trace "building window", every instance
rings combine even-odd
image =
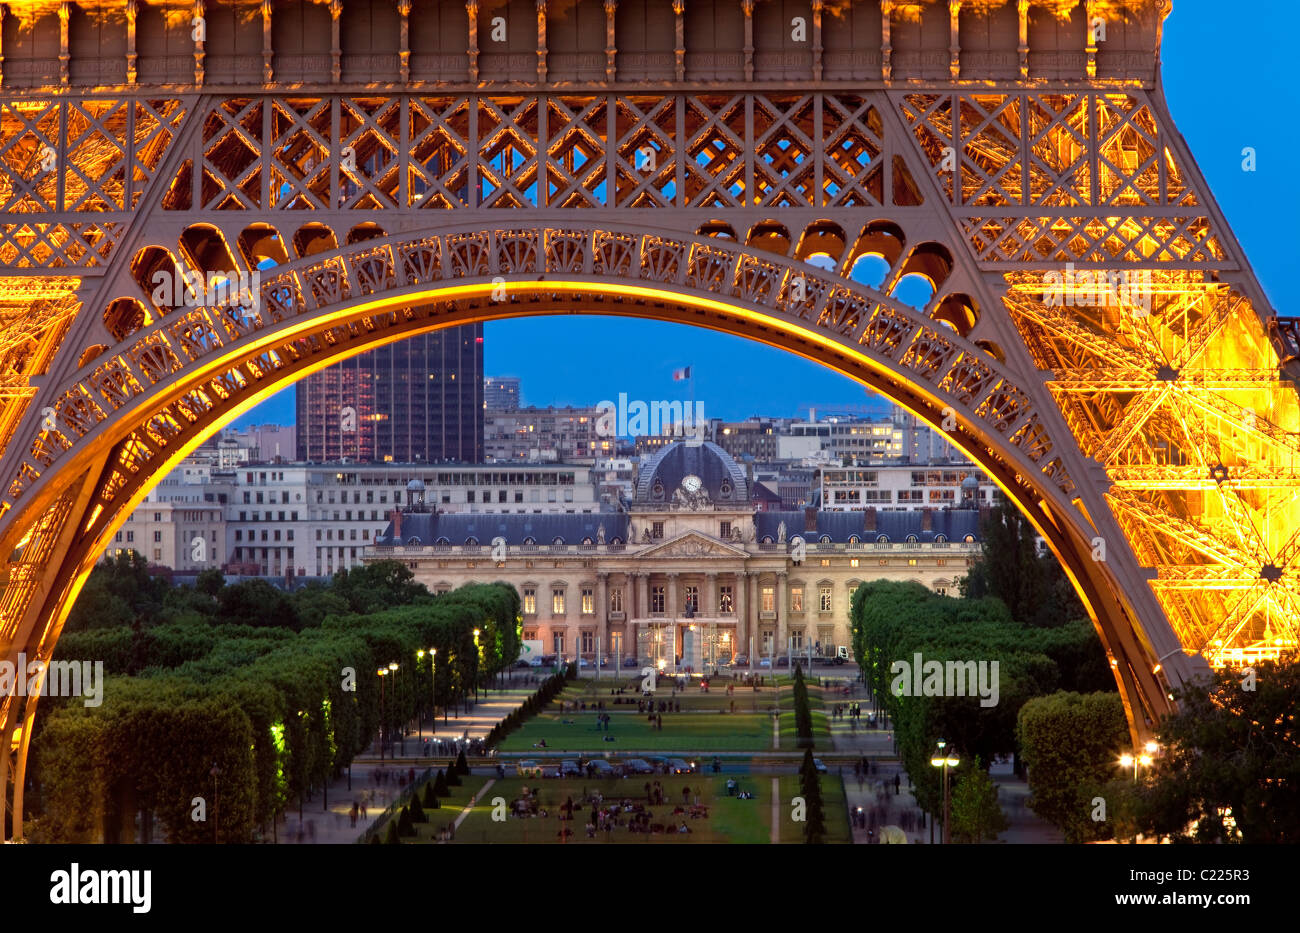
[[[830,567],[831,563],[830,559],[826,558],[822,558],[820,561],[820,566],[825,567]]]
[[[590,631],[583,631],[581,634],[581,652],[584,654],[591,654],[595,652],[594,637],[594,633]]]
[[[662,539],[664,536],[664,522],[660,521],[656,521],[652,523],[652,538],[657,539]]]
[[[582,614],[594,614],[594,593],[592,588],[588,587],[583,587],[581,591],[581,610]]]
[[[722,613],[732,613],[734,610],[734,593],[732,585],[722,585],[719,590],[719,601],[718,610]]]
[[[691,613],[698,613],[699,609],[698,587],[689,585],[685,587],[685,598],[684,611]]]
[[[613,588],[610,593],[610,612],[623,613],[623,592],[621,588]]]
[[[801,585],[791,587],[791,603],[790,608],[792,612],[804,612],[804,587]]]
[[[523,613],[527,615],[536,615],[536,589],[533,587],[525,587],[523,590]]]
[[[134,539],[134,532],[130,530],[126,531],[126,539],[128,543],[133,543]]]
[[[775,610],[775,587],[770,585],[761,586],[761,611],[770,612]]]
[[[729,539],[732,534],[732,527],[730,521],[720,521],[720,537],[723,539]]]
[[[798,651],[802,650],[804,646],[803,637],[803,631],[800,629],[795,629],[791,631],[791,646],[793,651]]]
[[[557,632],[553,634],[553,652],[559,657],[563,656],[565,648],[565,642],[564,633]]]
[[[565,613],[565,592],[563,587],[554,587],[552,594],[552,614],[556,616],[563,616]]]
[[[850,567],[855,568],[859,567],[859,558],[850,558],[849,563]]]
[[[665,589],[663,585],[651,586],[650,599],[650,611],[653,613],[663,614],[665,610]]]
[[[918,562],[916,558],[908,558],[908,566],[917,566]]]
[[[162,535],[161,531],[155,531],[153,534],[154,543],[162,543]]]
[[[828,612],[832,611],[833,603],[833,591],[831,585],[822,585],[819,589],[819,608],[821,612]]]

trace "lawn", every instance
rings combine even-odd
[[[428,822],[414,824],[417,833],[417,837],[403,837],[402,842],[430,842],[435,834],[447,824],[453,822],[468,803],[471,796],[480,791],[486,782],[486,778],[471,775],[461,777],[461,786],[451,786],[449,797],[439,798],[440,805],[437,809],[425,811],[429,818]],[[381,842],[387,831],[387,823],[380,825],[378,832]],[[422,798],[423,785],[419,789]],[[396,811],[392,817],[396,819]]]
[[[827,714],[819,709],[814,708],[809,711],[812,721],[815,750],[827,751],[833,748],[833,743],[830,736]],[[780,721],[781,751],[798,750],[796,739],[794,714],[791,710],[781,712]]]
[[[825,842],[829,844],[848,844],[852,842],[852,831],[849,823],[842,779],[831,769],[830,773],[821,775],[821,783],[826,831]],[[783,808],[780,829],[780,840],[782,844],[804,843],[804,825],[791,820],[793,806],[787,803]],[[779,778],[781,798],[788,802],[802,793],[798,775],[784,775]]]
[[[559,829],[570,828],[574,834],[563,841],[567,844],[767,843],[770,839],[770,777],[729,776],[737,780],[741,790],[753,792],[756,797],[746,800],[726,796],[726,776],[696,774],[671,777],[640,776],[596,781],[571,779],[529,780],[515,777],[497,781],[458,829],[455,841],[474,843],[560,843]],[[573,821],[561,821],[558,817],[560,804],[571,797],[577,806],[585,794],[598,790],[609,803],[629,799],[635,804],[646,804],[645,782],[659,780],[670,803],[649,806],[655,821],[676,826],[684,820],[692,832],[652,834],[630,832],[625,824],[588,839],[585,830],[591,806],[576,807]],[[493,821],[494,800],[504,800],[508,806],[521,795],[525,784],[537,790],[540,807],[549,811],[546,817],[509,817],[503,821]],[[681,804],[683,788],[691,788],[691,802],[698,793],[701,805],[708,807],[708,816],[696,819],[672,813]]]
[[[598,729],[596,712],[547,712],[529,720],[503,740],[499,747],[502,752],[533,752],[535,744],[544,739],[547,749],[536,749],[538,757],[565,752],[583,751],[621,755],[636,751],[674,751],[708,753],[723,751],[763,751],[772,749],[772,717],[767,713],[676,712],[663,714],[663,731],[652,726],[647,714],[638,714],[633,706],[630,711],[608,706],[606,711],[610,717],[609,730]]]
[[[691,680],[685,690],[675,691],[672,678],[662,678],[653,696],[656,703],[661,700],[681,704],[682,711],[698,711],[717,712],[731,709],[734,701],[735,712],[762,712],[771,708],[776,701],[776,692],[770,684],[756,690],[752,687],[735,684],[734,692],[728,697],[727,686],[734,681],[714,679],[708,692],[701,691],[699,679]],[[635,711],[637,701],[643,698],[640,691],[640,679],[632,681],[625,680],[619,684],[625,691],[623,695],[610,694],[615,685],[605,680],[599,682],[582,680],[571,682],[553,702],[552,708],[558,712],[567,704],[585,704],[605,703],[605,711],[612,713],[629,709]]]

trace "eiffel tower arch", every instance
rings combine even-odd
[[[0,547],[0,659],[49,659],[77,590],[118,526],[167,469],[231,419],[306,374],[378,344],[469,321],[558,313],[637,316],[712,328],[785,349],[840,371],[916,412],[984,468],[1044,536],[1083,599],[1110,658],[1136,742],[1172,707],[1171,689],[1213,665],[1244,664],[1294,651],[1300,604],[1296,389],[1297,327],[1273,312],[1171,119],[1159,85],[1159,51],[1167,0],[840,0],[395,0],[99,1],[0,5]],[[0,698],[0,779],[8,814],[21,814],[24,764],[37,697]],[[918,308],[897,298],[899,283],[919,277],[933,294]]]

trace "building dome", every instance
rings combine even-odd
[[[667,446],[642,463],[638,473],[634,501],[639,505],[672,504],[679,488],[692,498],[705,497],[713,504],[748,504],[749,492],[744,471],[728,453],[714,443],[680,441]]]

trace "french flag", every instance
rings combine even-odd
[[[691,367],[688,366],[684,368],[674,370],[672,375],[673,381],[684,381],[691,378]]]

